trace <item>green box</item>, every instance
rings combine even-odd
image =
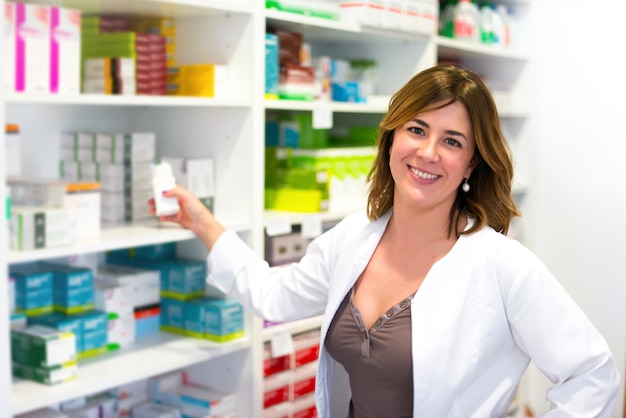
[[[74,361],[76,360],[76,341],[74,333],[61,331],[45,326],[35,325],[23,329],[11,330],[11,345],[12,361],[23,365],[35,367],[51,367]]]

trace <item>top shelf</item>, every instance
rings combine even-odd
[[[130,15],[153,16],[175,18],[210,16],[224,15],[229,13],[252,14],[252,0],[233,0],[229,1],[217,0],[94,0],[38,0],[36,1],[26,1],[32,3],[47,4],[80,10],[84,15]]]
[[[99,105],[122,106],[148,106],[161,107],[165,106],[188,107],[247,107],[251,105],[250,101],[235,99],[208,98],[194,97],[170,96],[148,95],[115,95],[93,94],[60,95],[50,94],[36,94],[10,93],[6,95],[6,103],[50,104],[69,105]]]
[[[409,42],[422,41],[432,38],[428,36],[410,32],[373,27],[362,25],[354,21],[334,20],[269,9],[265,9],[265,16],[267,24],[281,29],[300,32],[307,41],[323,41],[336,42],[339,38],[342,43],[351,42],[374,44],[385,44],[391,41]]]

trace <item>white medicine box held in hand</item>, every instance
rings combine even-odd
[[[155,203],[156,216],[166,216],[176,214],[180,209],[178,201],[175,197],[167,197],[163,196],[163,192],[168,191],[174,188],[176,184],[175,179],[172,173],[172,169],[169,163],[161,161],[152,166],[152,177],[153,191]]]

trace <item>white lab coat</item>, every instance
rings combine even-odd
[[[610,417],[615,402],[620,380],[613,358],[604,339],[539,259],[519,243],[487,227],[473,234],[461,236],[447,255],[433,265],[414,298],[411,305],[414,396],[414,417],[426,418],[451,417],[504,417],[520,379],[531,359],[554,384],[546,395],[552,407],[545,417]],[[326,351],[323,342],[336,311],[344,297],[366,266],[382,236],[392,211],[371,223],[363,212],[349,216],[310,244],[302,260],[287,267],[271,268],[231,231],[224,233],[216,242],[208,257],[209,283],[237,299],[258,315],[273,321],[290,321],[324,314],[321,329],[321,346],[316,386],[316,399],[319,417],[331,418],[330,399],[333,393],[333,373],[338,365]]]

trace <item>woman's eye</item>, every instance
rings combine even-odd
[[[446,138],[444,141],[448,144],[457,147],[461,147],[462,145],[459,141],[453,138]]]
[[[408,128],[410,132],[420,135],[424,135],[424,133],[425,133],[423,129],[419,127],[417,127],[413,126],[415,127],[410,127]]]

